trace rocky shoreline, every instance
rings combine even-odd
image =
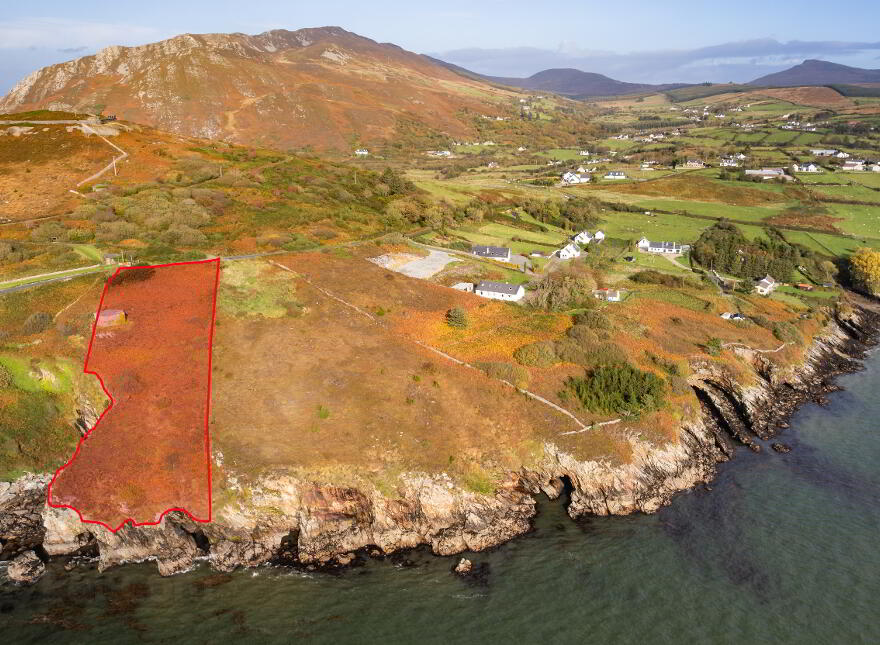
[[[568,491],[570,517],[653,512],[670,502],[676,493],[713,480],[718,464],[732,458],[738,444],[758,451],[787,426],[790,415],[805,401],[824,402],[827,394],[840,388],[833,383],[835,376],[859,370],[866,351],[878,341],[880,310],[875,303],[855,297],[857,303],[848,314],[835,318],[808,351],[805,363],[798,368],[781,369],[759,353],[742,347],[733,349],[755,367],[755,383],[745,387],[709,360],[694,364],[689,383],[702,403],[702,419],[682,426],[679,441],[659,448],[633,435],[631,462],[616,466],[603,462],[581,462],[552,444],[545,444],[543,461],[536,468],[512,473],[492,497],[461,490],[446,475],[403,475],[399,499],[388,499],[375,490],[320,486],[287,477],[265,480],[252,490],[248,507],[223,508],[212,523],[200,524],[179,513],[168,514],[159,526],[126,527],[115,533],[82,525],[75,513],[48,507],[44,501],[49,475],[27,475],[12,483],[0,483],[0,561],[9,561],[5,574],[18,583],[34,582],[43,574],[47,560],[61,558],[70,569],[81,559],[96,560],[99,571],[125,563],[156,560],[161,576],[184,572],[203,559],[219,572],[273,563],[317,569],[350,565],[360,555],[380,557],[427,545],[439,556],[491,548],[530,530],[539,493],[555,498]],[[771,447],[781,453],[788,447],[778,441]]]

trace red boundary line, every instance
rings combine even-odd
[[[47,504],[54,508],[67,508],[75,511],[83,523],[98,524],[115,533],[129,522],[134,526],[152,526],[160,524],[167,514],[175,511],[184,513],[195,522],[208,523],[212,521],[212,489],[211,446],[209,426],[210,418],[213,341],[216,313],[217,292],[219,284],[220,258],[215,259],[129,267],[119,267],[107,281],[102,292],[85,360],[83,372],[96,377],[110,402],[93,425],[80,440],[72,457],[55,472],[48,486],[47,493]],[[115,399],[107,389],[99,373],[87,369],[97,328],[97,318],[103,308],[104,298],[114,278],[123,270],[146,268],[157,268],[184,265],[216,263],[216,269],[212,303],[212,315],[209,339],[208,385],[205,413],[205,456],[208,473],[208,491],[209,511],[207,519],[198,518],[185,509],[176,507],[165,510],[155,522],[137,522],[131,517],[125,519],[115,528],[101,521],[85,519],[79,509],[69,505],[51,503],[52,487],[60,473],[71,464],[79,453],[82,445],[115,403]]]

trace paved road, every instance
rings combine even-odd
[[[0,296],[9,294],[27,289],[32,287],[41,286],[58,282],[66,281],[83,276],[92,275],[99,270],[94,271],[79,273],[72,275],[61,276],[53,278],[49,278],[41,281],[28,283],[3,289],[0,289]]]

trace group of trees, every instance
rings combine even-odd
[[[880,251],[867,248],[860,248],[850,257],[850,272],[853,283],[856,287],[874,295],[880,295]]]
[[[829,270],[825,258],[799,245],[788,243],[777,229],[767,229],[770,239],[748,240],[736,226],[728,222],[722,221],[703,231],[703,232],[692,248],[692,258],[702,266],[748,279],[758,279],[768,274],[780,281],[789,280],[795,269],[801,265],[808,264],[825,272]]]

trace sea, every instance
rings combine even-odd
[[[476,573],[464,579],[450,572],[458,558],[440,558],[420,550],[329,574],[268,567],[219,575],[204,565],[191,572],[168,578],[158,577],[154,562],[119,567],[100,573],[91,564],[67,573],[57,564],[32,587],[0,586],[0,640],[4,643],[175,643],[420,643],[677,643],[880,643],[880,353],[868,358],[865,371],[838,379],[845,390],[831,395],[827,408],[810,404],[800,409],[780,439],[794,448],[788,454],[776,454],[767,443],[758,455],[742,448],[733,461],[722,465],[712,486],[683,493],[657,514],[570,520],[563,501],[542,501],[532,532],[489,552],[464,554],[474,562]]]

